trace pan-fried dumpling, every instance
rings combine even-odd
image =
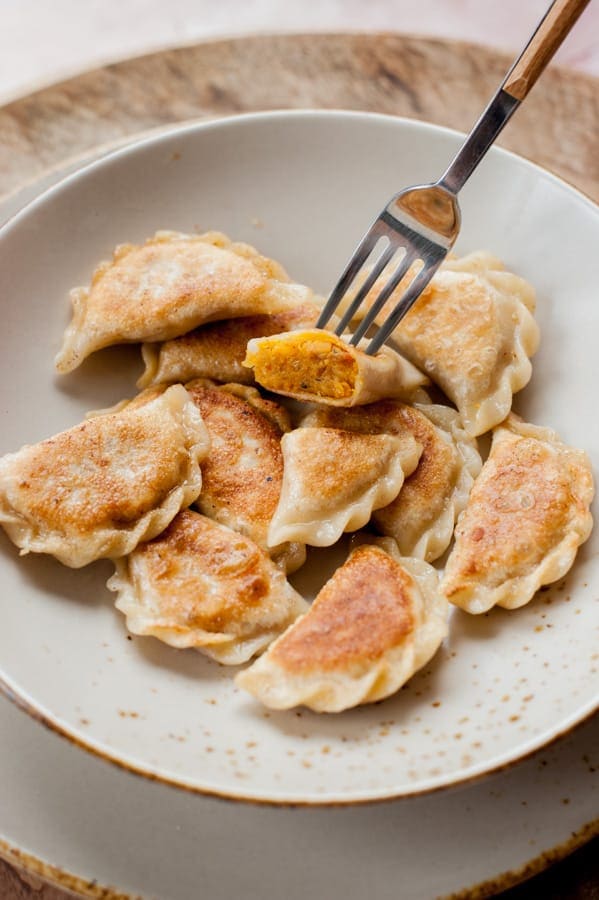
[[[305,547],[274,546],[267,541],[268,528],[279,501],[283,477],[283,457],[280,438],[290,427],[288,414],[279,404],[263,398],[254,387],[220,386],[206,380],[194,380],[186,385],[187,391],[200,411],[211,439],[211,452],[202,465],[203,480],[201,493],[195,502],[197,509],[214,520],[246,535],[277,558],[290,572],[305,561]]]
[[[262,650],[308,608],[307,602],[288,584],[284,574],[252,540],[191,510],[185,510],[178,515],[163,533],[152,541],[142,544],[128,557],[115,561],[116,571],[106,585],[118,594],[115,606],[125,614],[127,627],[134,634],[151,635],[176,648],[196,648],[222,664],[233,665],[245,662]]]
[[[63,346],[56,359],[56,368],[63,373],[73,370],[92,352],[111,345],[126,342],[171,340],[209,321],[258,314],[276,313],[308,301],[312,295],[308,288],[290,283],[279,265],[261,256],[248,245],[232,243],[223,234],[211,233],[199,236],[170,232],[159,232],[141,246],[126,244],[116,248],[111,262],[102,263],[94,272],[90,288],[76,288],[71,293],[73,317],[65,333]]]
[[[378,546],[364,545],[354,551],[321,590],[309,611],[274,642],[266,653],[250,667],[236,676],[236,684],[250,692],[269,708],[285,709],[302,704],[318,712],[337,712],[364,703],[376,701],[393,694],[419,669],[431,659],[447,633],[447,603],[439,592],[437,574],[433,568],[422,560],[395,558]]]
[[[427,374],[457,406],[467,431],[474,436],[484,433],[502,421],[510,412],[513,394],[525,386],[531,375],[530,358],[538,347],[539,331],[533,316],[535,305],[534,291],[526,281],[505,270],[500,261],[486,253],[476,253],[463,258],[448,260],[436,274],[410,311],[393,332],[392,339],[402,354]],[[376,319],[383,322],[406,284],[401,284]],[[363,315],[369,305],[367,297],[360,310]],[[373,300],[379,287],[375,286],[369,297]]]
[[[190,384],[200,384],[211,385],[221,391],[226,392],[241,399],[246,402],[256,411],[270,422],[280,435],[292,429],[292,420],[289,410],[283,406],[276,400],[265,397],[255,387],[234,383],[220,384],[209,379],[194,379]]]
[[[142,354],[145,365],[145,371],[138,381],[138,386],[143,387],[160,382],[184,382],[199,378],[209,378],[221,382],[234,382],[240,384],[253,384],[254,378],[252,370],[242,364],[246,354],[247,344],[250,339],[314,326],[321,308],[315,303],[307,302],[299,306],[271,315],[256,315],[206,324],[186,334],[163,343],[147,343],[142,346]]]
[[[373,521],[379,531],[396,539],[401,555],[418,557],[430,562],[440,557],[450,544],[457,518],[465,507],[475,478],[481,470],[482,463],[475,441],[464,430],[459,413],[445,406],[430,404],[412,408],[403,406],[402,416],[423,448],[417,469],[406,481],[399,496],[386,507],[373,513]]]
[[[80,567],[99,558],[115,558],[129,553],[141,541],[150,539],[164,529],[180,510],[193,502],[200,492],[202,480],[200,466],[209,449],[209,438],[199,412],[182,386],[175,385],[143,405],[96,417],[40,443],[5,456],[0,461],[0,522],[22,553],[35,552],[50,553],[67,566]]]
[[[405,481],[397,497],[388,505],[373,512],[373,522],[381,533],[395,538],[401,555],[422,558],[430,562],[442,555],[450,544],[457,516],[465,507],[472,484],[482,465],[475,439],[469,437],[463,429],[459,414],[448,407],[432,404],[410,407],[393,400],[384,400],[354,409],[321,409],[306,417],[304,424],[322,425],[367,433],[387,432],[393,434],[410,432],[423,449],[416,469]]]
[[[330,546],[346,531],[354,531],[366,524],[373,510],[386,505],[400,492],[405,476],[415,470],[422,448],[408,432],[402,436],[387,434],[361,434],[334,428],[302,427],[284,435],[281,443],[284,461],[283,481],[279,503],[270,525],[268,538],[271,545],[286,541],[299,541],[316,546]]]
[[[429,379],[388,346],[373,355],[368,355],[363,350],[351,345],[343,338],[322,329],[306,329],[250,340],[244,364],[253,368],[255,379],[267,389],[299,400],[314,401],[328,405],[346,407],[372,402],[382,397],[397,397],[403,399],[412,399],[416,393]]]
[[[553,431],[522,422],[511,415],[494,433],[490,455],[473,487],[468,505],[460,517],[456,531],[456,543],[449,557],[441,588],[447,599],[471,613],[483,613],[495,605],[512,609],[527,604],[540,586],[560,579],[571,567],[578,548],[589,536],[592,526],[592,517],[589,509],[593,494],[593,481],[590,462],[585,452],[565,445]]]

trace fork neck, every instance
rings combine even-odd
[[[482,114],[446,171],[436,184],[454,195],[458,193],[475,169],[521,102],[500,88]]]

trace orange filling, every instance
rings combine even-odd
[[[253,366],[256,380],[266,388],[279,393],[340,399],[349,398],[354,394],[358,370],[357,362],[342,340],[326,333],[321,336],[312,334],[299,336],[294,340],[275,338],[261,340],[258,351],[248,355],[246,363]]]

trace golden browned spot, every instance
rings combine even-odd
[[[284,439],[285,452],[290,469],[296,468],[303,485],[317,485],[318,497],[338,501],[341,496],[347,496],[347,486],[351,485],[352,496],[370,486],[387,471],[395,451],[388,436],[379,434],[358,434],[334,428],[306,428],[297,429]]]
[[[403,404],[396,400],[390,399],[384,399],[373,403],[349,408],[338,408],[328,407],[320,409],[312,415],[312,422],[321,427],[327,427],[368,434],[390,433],[395,434],[406,434],[406,423],[402,416]]]
[[[186,387],[192,399],[200,411],[211,438],[212,446],[210,454],[202,464],[202,490],[196,505],[207,515],[224,506],[232,517],[237,516],[262,525],[265,532],[279,501],[283,472],[283,458],[280,444],[282,433],[272,420],[264,416],[247,401],[227,391],[199,382],[191,382]]]
[[[397,418],[422,446],[423,450],[416,469],[406,480],[398,497],[376,516],[378,523],[383,526],[387,519],[392,523],[401,509],[403,526],[422,529],[438,515],[439,500],[447,496],[456,476],[456,453],[453,447],[439,436],[436,428],[424,414],[413,408],[398,404]]]
[[[343,340],[328,332],[317,333],[312,329],[308,336],[298,332],[298,337],[281,339],[274,337],[261,340],[259,349],[253,353],[249,353],[246,362],[253,366],[256,380],[269,389],[285,393],[308,394],[335,399],[349,398],[353,395],[358,372],[357,362]]]
[[[161,503],[181,481],[188,463],[187,449],[181,445],[179,426],[173,419],[165,416],[159,422],[160,433],[156,433],[157,421],[133,414],[106,415],[93,419],[30,448],[20,462],[21,484],[27,484],[29,518],[43,520],[47,525],[60,531],[71,529],[84,533],[103,525],[127,526]]]
[[[241,630],[249,623],[248,614],[263,602],[269,591],[268,558],[252,541],[190,510],[180,513],[159,537],[137,548],[136,557],[149,577],[155,594],[160,598],[161,618],[174,617],[181,625],[181,629],[198,628],[211,632],[229,632],[236,629]]]
[[[488,584],[501,579],[507,569],[515,576],[542,560],[549,549],[561,540],[573,509],[577,502],[572,493],[572,473],[555,449],[535,439],[515,437],[496,444],[473,488],[468,506],[456,531],[456,549],[450,566],[452,585],[449,590],[452,595],[462,587],[459,576],[468,578],[484,572]]]
[[[398,645],[414,628],[411,594],[415,588],[411,578],[397,562],[377,547],[365,546],[357,549],[343,566],[337,570],[320,592],[308,614],[289,630],[273,649],[272,656],[279,664],[292,671],[304,671],[317,667],[321,669],[346,669],[354,664],[378,659],[388,650]]]

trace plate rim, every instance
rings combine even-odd
[[[391,787],[363,796],[322,796],[315,794],[303,799],[290,796],[266,797],[253,793],[236,793],[233,787],[222,789],[197,784],[137,763],[125,755],[105,748],[99,742],[89,739],[31,698],[0,667],[0,693],[32,718],[75,746],[100,759],[139,777],[191,793],[252,805],[288,808],[313,807],[329,808],[370,805],[413,798],[470,785],[513,767],[564,738],[595,715],[599,709],[599,694],[564,720],[560,729],[549,734],[545,731],[524,743],[524,751],[503,755],[503,761],[495,763],[479,763],[470,773],[457,778],[448,776],[410,789],[408,785],[398,793]],[[100,147],[100,155],[88,160],[47,187],[7,218],[0,226],[0,240],[25,217],[52,197],[90,173],[128,156],[143,148],[167,143],[178,136],[265,121],[324,119],[369,120],[387,124],[394,123],[416,131],[448,135],[454,138],[463,138],[466,133],[431,122],[383,113],[357,110],[306,108],[290,109],[283,108],[190,120],[171,126],[160,126],[133,137],[106,152]],[[568,183],[563,177],[517,153],[499,146],[493,146],[490,151],[493,156],[510,157],[526,168],[532,167],[539,177],[547,179],[561,190],[573,195],[599,217],[599,204],[577,187]],[[4,202],[18,192],[18,188],[0,201]]]
[[[531,859],[517,867],[503,871],[491,877],[447,895],[440,895],[436,900],[478,900],[529,882],[532,878],[545,872],[599,836],[599,817],[582,825],[564,841],[550,848],[541,851]],[[82,897],[92,900],[143,900],[140,894],[131,894],[113,886],[107,886],[49,862],[17,846],[0,836],[0,858],[6,863],[41,879],[48,885],[71,892],[76,891]]]
[[[367,119],[384,123],[396,123],[418,131],[434,132],[465,139],[466,132],[424,120],[365,110],[350,110],[338,108],[327,109],[306,107],[302,108],[283,108],[219,116],[209,116],[190,120],[171,126],[158,126],[114,146],[99,147],[101,155],[88,160],[85,153],[79,158],[83,160],[82,165],[67,173],[30,200],[6,219],[0,226],[0,237],[29,212],[48,198],[93,170],[100,168],[141,148],[166,141],[178,135],[247,123],[283,119],[326,119],[332,117],[346,119]],[[535,170],[542,176],[555,182],[560,189],[575,193],[594,213],[599,214],[599,204],[579,188],[549,169],[507,148],[494,144],[487,153],[493,156],[507,156]],[[26,183],[0,199],[4,201],[30,183]],[[72,161],[75,165],[78,160],[76,156]]]

